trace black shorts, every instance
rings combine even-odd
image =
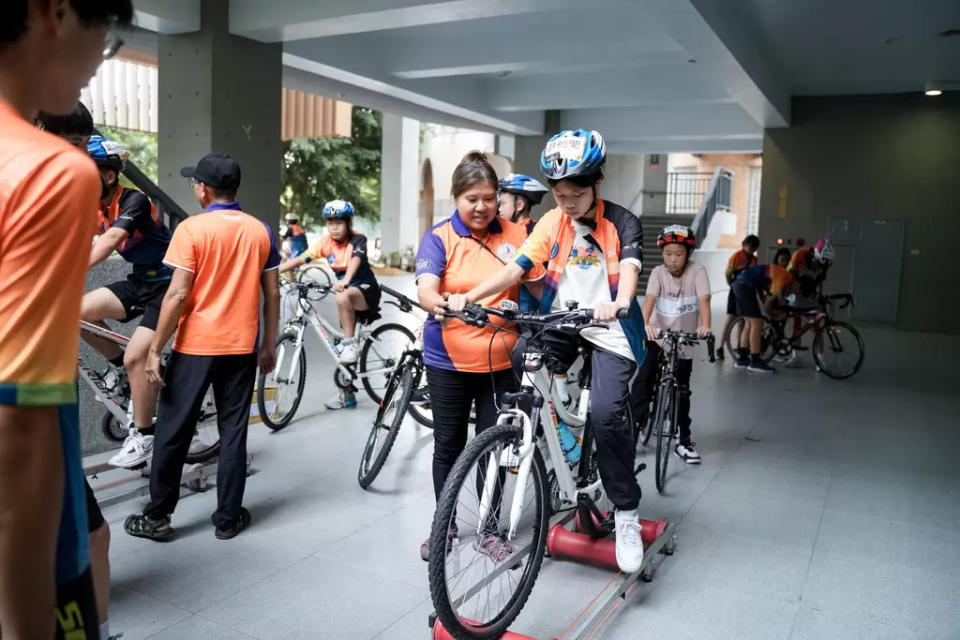
[[[85,479],[86,504],[88,523],[88,532],[92,533],[101,527],[104,523],[104,518],[95,496],[92,488],[87,480]]]
[[[367,305],[368,309],[363,311],[356,312],[356,319],[363,324],[367,325],[371,324],[381,317],[379,310],[381,295],[381,290],[378,284],[374,283],[371,284],[364,283],[352,286],[360,290]]]
[[[732,285],[728,293],[726,312],[729,315],[734,316],[738,315],[737,312],[736,296],[735,296]]]
[[[737,280],[731,287],[731,291],[734,295],[736,300],[737,313],[736,315],[749,318],[757,318],[762,317],[762,315],[756,289]]]
[[[146,282],[132,276],[124,280],[115,282],[105,286],[120,300],[126,314],[125,323],[141,316],[140,326],[154,331],[157,326],[162,300],[170,284],[170,280],[155,282]]]

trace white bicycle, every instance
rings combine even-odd
[[[357,337],[360,352],[358,364],[340,364],[338,346],[344,335],[319,313],[312,303],[322,300],[331,290],[330,284],[310,282],[283,283],[284,292],[295,295],[296,309],[285,325],[277,342],[277,364],[273,372],[260,375],[257,387],[257,401],[259,414],[264,423],[273,430],[282,429],[291,422],[302,400],[306,378],[306,354],[304,348],[305,333],[308,328],[312,329],[335,366],[334,383],[339,389],[353,391],[358,379],[374,403],[379,404],[390,374],[408,347],[415,342],[415,337],[409,329],[398,323],[384,323],[372,328],[362,325],[358,326]]]
[[[488,325],[488,314],[534,326],[536,330],[524,349],[520,392],[503,394],[497,422],[469,442],[448,476],[437,505],[431,529],[429,571],[431,595],[438,618],[453,638],[487,640],[500,637],[521,611],[538,576],[546,546],[549,515],[560,509],[575,507],[588,535],[601,538],[612,532],[612,524],[602,513],[610,508],[600,480],[593,432],[588,413],[591,358],[589,347],[582,349],[584,362],[580,375],[581,392],[577,416],[568,412],[558,400],[546,364],[551,356],[549,346],[538,339],[545,329],[575,335],[588,326],[608,326],[594,323],[592,309],[576,309],[544,315],[524,314],[470,306],[457,317],[476,326]],[[581,458],[573,466],[567,462],[557,433],[558,417],[582,432]],[[548,474],[542,449],[546,450],[551,469]],[[633,423],[628,409],[625,419]]]

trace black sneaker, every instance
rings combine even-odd
[[[749,358],[745,357],[738,357],[734,363],[734,368],[740,369],[744,369],[750,367],[750,362]]]
[[[215,538],[222,540],[231,539],[248,527],[251,521],[251,514],[246,508],[241,507],[239,518],[233,524],[223,528],[217,527],[215,531]]]
[[[776,370],[761,360],[755,359],[750,362],[748,366],[748,371],[752,372],[763,373],[774,373]]]
[[[721,348],[717,349],[715,355],[715,357],[717,361],[721,361],[725,360],[725,356],[723,347],[721,345]]]

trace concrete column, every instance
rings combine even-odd
[[[238,198],[246,211],[276,228],[279,220],[279,198],[281,187],[281,107],[282,45],[262,43],[230,34],[228,27],[229,0],[202,0],[202,31],[181,35],[160,35],[158,39],[159,103],[158,169],[160,186],[189,212],[198,211],[198,205],[188,184],[179,174],[180,167],[194,164],[204,153],[215,152],[232,156],[241,166],[242,180]]]
[[[409,246],[417,248],[420,239],[418,235],[419,227],[419,121],[396,114],[384,112],[382,116],[381,195],[381,246],[385,256],[394,251],[403,251]]]
[[[509,159],[513,162],[516,157],[515,144],[515,136],[507,135],[497,135],[495,139],[495,153]]]

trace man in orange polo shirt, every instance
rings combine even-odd
[[[211,517],[217,539],[231,539],[250,524],[250,514],[242,505],[246,473],[246,443],[250,403],[258,366],[265,373],[273,370],[276,358],[274,342],[279,318],[279,255],[272,230],[265,223],[242,211],[235,198],[241,179],[240,166],[231,157],[209,153],[194,167],[183,168],[181,174],[190,179],[203,212],[178,224],[163,262],[175,271],[161,306],[160,315],[145,367],[148,380],[162,385],[154,444],[150,482],[151,499],[143,514],[130,515],[123,526],[129,535],[165,541],[174,533],[169,521],[178,501],[182,470],[206,390],[213,385],[220,437],[220,452],[217,480],[218,507]],[[160,374],[160,352],[180,322],[162,382]],[[259,331],[260,290],[265,295],[263,333]],[[257,339],[263,337],[258,351]]]

